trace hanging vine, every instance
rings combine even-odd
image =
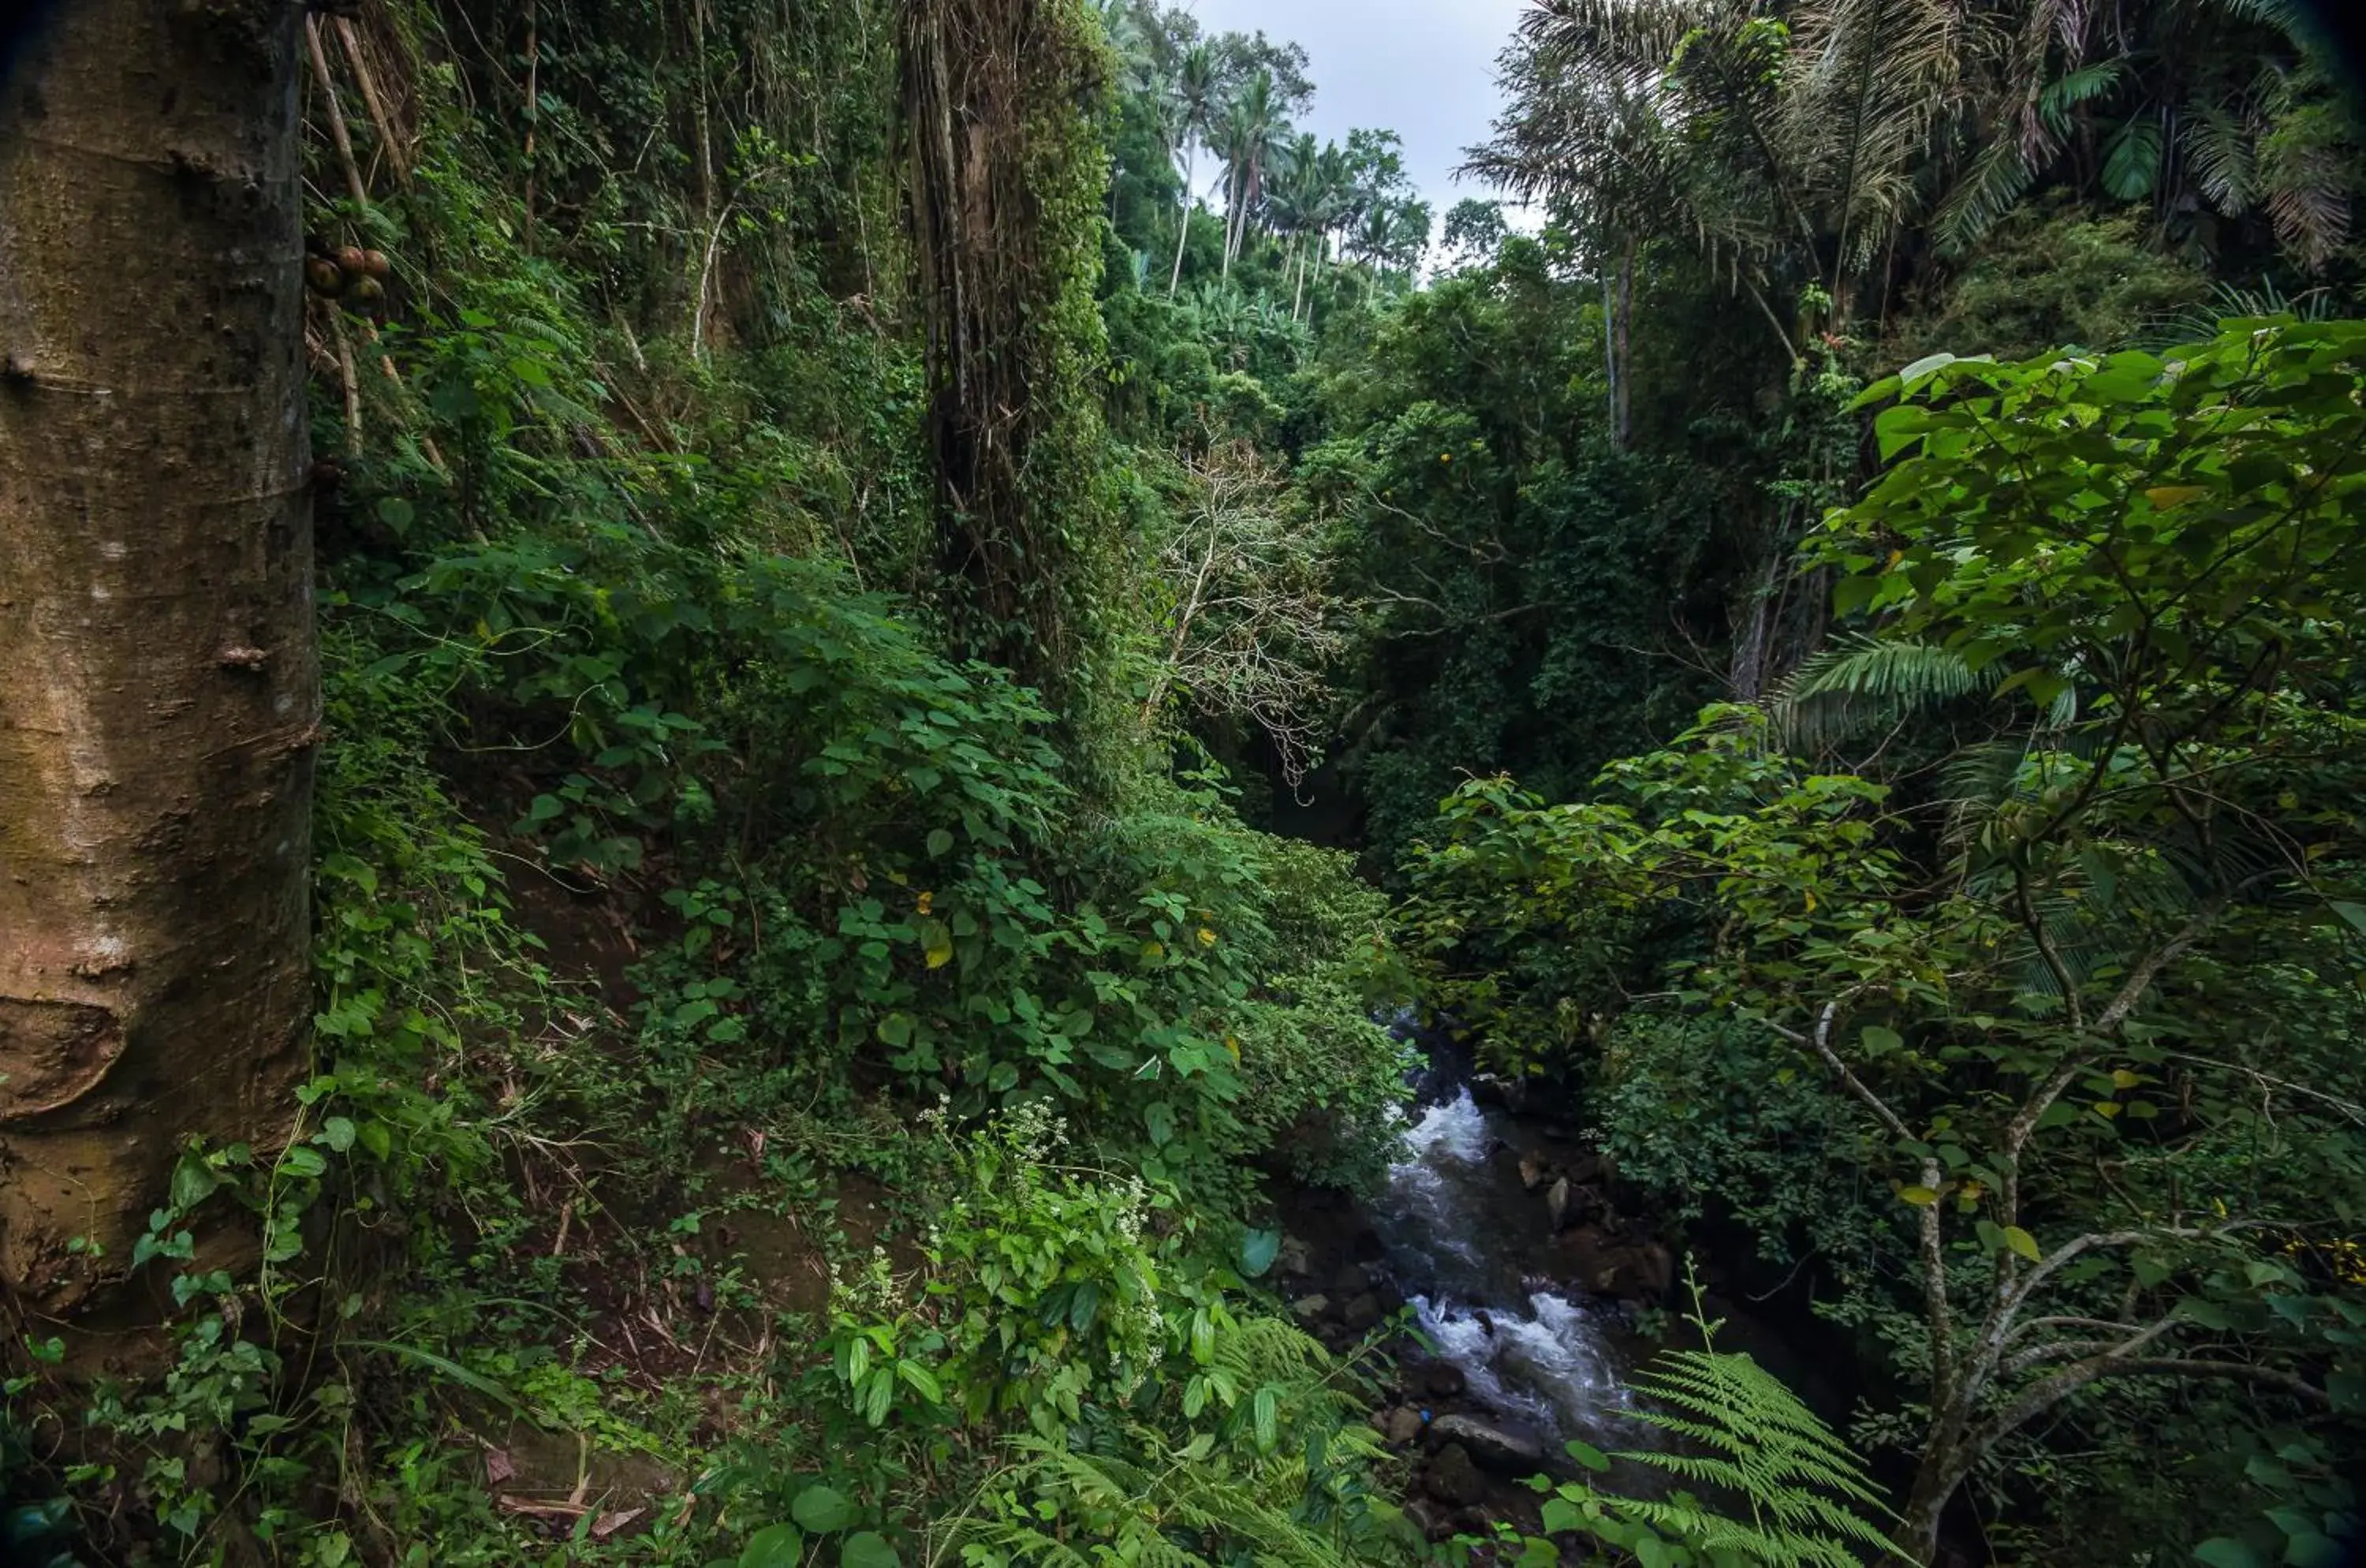
[[[1090,376],[1104,349],[1095,292],[1098,273],[1098,207],[1107,175],[1095,114],[1112,75],[1106,45],[1083,0],[907,0],[902,17],[903,92],[913,230],[930,377],[927,435],[939,482],[940,605],[958,647],[1019,671],[1074,718],[1098,664],[1092,626],[1109,556],[1099,418]]]

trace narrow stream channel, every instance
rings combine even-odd
[[[1471,1398],[1504,1424],[1555,1452],[1565,1438],[1631,1444],[1636,1436],[1620,1375],[1630,1359],[1611,1312],[1563,1293],[1535,1270],[1551,1233],[1544,1205],[1523,1187],[1512,1160],[1502,1154],[1514,1130],[1503,1113],[1478,1104],[1466,1085],[1452,1085],[1417,1111],[1406,1132],[1404,1157],[1391,1168],[1387,1188],[1373,1206],[1373,1222],[1390,1269],[1440,1358],[1461,1370]]]

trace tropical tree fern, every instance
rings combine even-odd
[[[1891,1550],[1882,1524],[1888,1512],[1855,1454],[1790,1389],[1746,1355],[1715,1350],[1716,1324],[1703,1316],[1699,1286],[1687,1273],[1695,1305],[1687,1319],[1701,1334],[1702,1348],[1665,1350],[1632,1380],[1635,1390],[1665,1408],[1639,1410],[1639,1418],[1682,1439],[1675,1451],[1606,1454],[1579,1442],[1568,1445],[1572,1455],[1590,1472],[1608,1472],[1615,1459],[1649,1466],[1706,1493],[1679,1490],[1665,1498],[1627,1497],[1605,1492],[1582,1480],[1555,1486],[1541,1513],[1548,1530],[1586,1534],[1658,1568],[1856,1568]]]

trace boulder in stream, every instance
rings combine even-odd
[[[1429,1496],[1452,1506],[1466,1506],[1481,1503],[1487,1495],[1487,1482],[1470,1454],[1460,1444],[1448,1444],[1432,1456],[1423,1472],[1423,1487]]]
[[[1651,1238],[1626,1244],[1612,1241],[1600,1225],[1585,1224],[1559,1235],[1554,1244],[1556,1269],[1585,1293],[1632,1301],[1651,1301],[1664,1296],[1673,1286],[1675,1273],[1673,1256],[1664,1245]]]
[[[1439,1360],[1425,1363],[1414,1371],[1413,1379],[1419,1389],[1434,1398],[1446,1399],[1459,1397],[1467,1392],[1468,1377],[1461,1368],[1447,1361]]]
[[[1465,1450],[1477,1462],[1500,1472],[1524,1477],[1537,1473],[1545,1464],[1546,1457],[1542,1444],[1526,1434],[1500,1427],[1470,1415],[1450,1414],[1437,1418],[1429,1425],[1435,1440]]]

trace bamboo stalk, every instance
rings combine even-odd
[[[369,209],[366,188],[357,163],[321,42],[317,15],[308,14],[305,17],[306,37],[310,63],[321,94],[333,141],[356,206],[366,213]]]
[[[356,82],[377,134],[377,144],[386,153],[399,183],[409,183],[409,162],[391,117],[366,64],[356,30],[348,17],[339,17],[333,19],[341,46],[355,73]]]
[[[347,430],[347,447],[349,455],[359,455],[363,443],[363,418],[356,371],[349,337],[338,309],[332,303],[329,308],[336,356],[340,373]]]

